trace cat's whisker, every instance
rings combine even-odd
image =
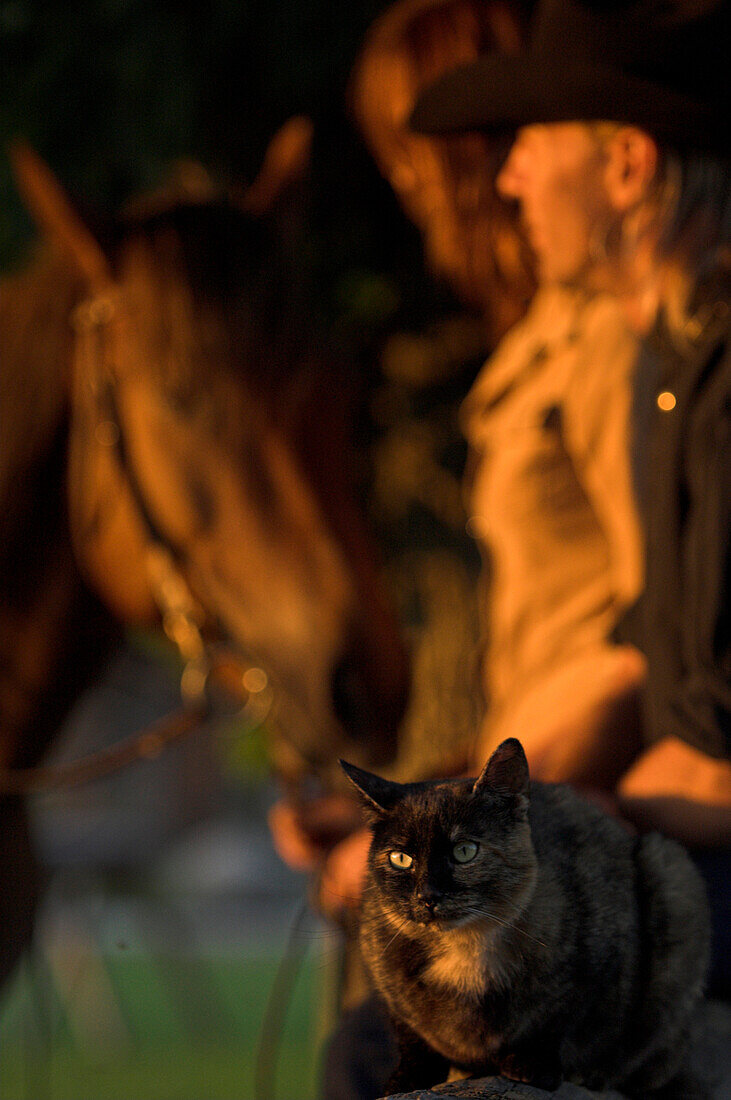
[[[320,895],[344,901],[352,901],[351,895],[342,893],[331,888],[331,887],[321,884],[320,889]]]
[[[311,969],[313,974],[322,975],[335,963],[342,959],[342,951],[338,948],[332,948],[328,950],[320,952],[311,964]]]
[[[327,884],[325,880],[321,880],[319,884],[319,889],[331,896],[341,898],[348,899],[352,895],[340,893]],[[364,883],[360,890],[360,895],[364,896],[369,893],[377,891],[377,885],[372,883]]]
[[[325,941],[329,939],[334,939],[342,936],[341,930],[335,926],[328,926],[324,924],[318,928],[316,927],[298,930],[298,934],[301,938],[305,939]]]
[[[384,947],[384,954],[395,940],[398,936],[402,934],[406,926],[406,922],[402,920],[399,925],[394,934]]]
[[[324,883],[321,883],[319,888],[321,893],[329,897],[350,902],[354,901],[353,895],[349,894],[345,894],[335,890]],[[362,897],[372,889],[372,887],[360,891],[360,896]]]
[[[500,917],[496,914],[488,910],[483,907],[465,906],[468,911],[473,913],[477,916],[484,916],[509,929],[513,929],[518,933],[544,947],[549,947],[543,941],[532,935],[520,927],[517,923],[508,921]]]

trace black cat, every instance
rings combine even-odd
[[[494,1072],[553,1090],[564,1079],[598,1090],[613,1087],[641,1100],[690,1100],[705,1093],[682,1072],[690,1016],[701,995],[708,960],[709,922],[703,885],[690,859],[677,844],[656,834],[637,837],[565,786],[529,783],[528,766],[521,744],[512,738],[497,748],[479,778],[405,784],[390,782],[343,762],[343,768],[358,790],[373,829],[362,915],[361,944],[374,984],[387,1003],[400,1040],[401,1060],[388,1092],[427,1087],[445,1079],[451,1067],[475,1076]]]

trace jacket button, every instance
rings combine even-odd
[[[670,411],[676,407],[676,396],[670,391],[663,391],[657,395],[657,405],[661,411]]]

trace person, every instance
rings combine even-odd
[[[470,529],[482,545],[486,561],[481,599],[487,646],[483,670],[488,704],[481,734],[462,768],[478,771],[491,751],[504,737],[520,735],[532,765],[544,778],[568,778],[610,789],[636,749],[638,699],[645,663],[635,648],[614,642],[610,635],[642,587],[642,551],[628,460],[628,413],[636,345],[613,302],[606,297],[556,285],[550,272],[539,272],[541,285],[527,316],[509,334],[479,376],[465,404],[464,423],[473,450]],[[351,89],[354,112],[379,165],[424,235],[430,260],[473,303],[481,299],[494,328],[489,303],[511,286],[524,295],[527,280],[524,260],[509,267],[501,257],[522,255],[514,224],[490,193],[496,169],[495,142],[480,136],[469,146],[459,137],[437,142],[408,134],[408,111],[434,72],[475,57],[492,42],[509,56],[519,32],[494,34],[486,6],[478,0],[404,0],[390,8],[371,29],[354,70]],[[297,867],[321,866],[321,903],[330,912],[357,905],[369,837],[361,828],[333,846],[333,828],[326,828],[328,847],[319,843],[318,830],[333,821],[333,799],[305,808],[276,806],[271,823],[280,854]],[[471,192],[484,195],[478,211],[459,205],[465,172]],[[342,836],[354,823],[344,814]]]
[[[656,828],[692,847],[708,883],[716,936],[710,988],[729,995],[729,919],[728,870],[731,839],[731,632],[729,628],[731,348],[729,338],[729,279],[731,204],[728,126],[719,105],[727,99],[730,5],[724,2],[652,7],[631,1],[611,6],[574,0],[545,0],[538,12],[528,49],[517,57],[487,56],[439,78],[418,100],[411,122],[418,131],[433,134],[520,127],[498,181],[502,194],[517,201],[543,278],[612,295],[643,342],[633,406],[635,477],[643,517],[646,569],[645,592],[619,627],[622,638],[644,656],[647,666],[640,745],[615,786],[617,810],[639,829]]]
[[[440,141],[425,139],[410,132],[407,120],[419,91],[437,74],[488,49],[517,50],[524,21],[524,7],[499,0],[400,0],[383,12],[369,29],[352,70],[348,91],[350,113],[381,174],[390,184],[402,208],[421,233],[426,270],[432,278],[415,307],[385,339],[379,356],[380,380],[371,402],[379,435],[369,454],[374,473],[369,498],[370,510],[385,553],[389,576],[400,605],[412,655],[412,691],[406,717],[399,732],[398,776],[419,778],[467,767],[485,706],[480,691],[480,619],[476,592],[481,560],[475,539],[469,537],[462,480],[468,448],[460,427],[460,406],[490,348],[524,312],[534,289],[532,262],[513,209],[498,197],[493,184],[500,158],[494,141],[473,134]]]
[[[635,650],[614,643],[609,635],[641,587],[642,555],[628,462],[627,419],[636,344],[614,304],[605,297],[559,287],[544,279],[528,314],[484,368],[465,406],[464,423],[474,452],[471,531],[485,547],[487,580],[482,595],[488,644],[485,668],[489,699],[483,734],[462,767],[479,771],[495,739],[519,729],[523,739],[554,747],[557,721],[572,733],[572,760],[587,771],[587,741],[603,749],[624,730],[636,726],[636,703],[645,665]],[[490,46],[514,53],[520,40],[519,25],[506,6],[471,0],[401,0],[386,11],[368,34],[351,79],[351,100],[355,117],[378,164],[423,235],[429,265],[450,280],[463,301],[479,308],[493,341],[522,314],[532,282],[523,240],[509,211],[493,194],[498,161],[496,141],[475,134],[436,142],[408,132],[407,119],[419,90],[441,70],[474,57]],[[281,854],[304,869],[320,864],[320,903],[330,912],[357,905],[369,835],[360,829],[332,848],[318,842],[318,829],[334,820],[333,799],[310,806],[296,821],[297,808],[277,807],[271,821]],[[353,1070],[354,1050],[375,1046],[363,1036],[381,1035],[366,1004],[355,1027],[361,1040],[344,1044],[342,1028],[328,1062],[351,1063],[352,1077],[364,1078],[371,1055]],[[340,1074],[327,1095],[365,1095]],[[603,766],[617,775],[616,749]],[[594,756],[591,772],[594,783],[601,762]],[[433,774],[446,774],[447,756]],[[562,763],[545,760],[545,771]]]
[[[491,348],[510,327],[523,316],[535,287],[532,259],[512,208],[498,197],[493,184],[504,150],[496,140],[472,133],[441,140],[427,139],[409,129],[408,118],[418,95],[436,76],[491,49],[514,54],[520,46],[531,5],[527,0],[399,0],[384,11],[368,30],[352,70],[348,92],[351,114],[380,171],[392,187],[405,213],[420,230],[427,266],[433,274],[447,282],[464,306],[480,315],[486,345]]]
[[[503,738],[523,734],[530,760],[549,779],[558,774],[607,786],[628,758],[611,733],[621,725],[627,746],[636,727],[637,692],[645,671],[638,652],[609,640],[620,616],[639,594],[642,577],[642,552],[627,460],[626,433],[634,342],[610,300],[563,291],[541,276],[542,287],[526,319],[487,364],[465,407],[464,422],[473,455],[470,530],[483,549],[486,564],[482,598],[486,715],[472,764],[478,767]],[[463,0],[405,0],[390,7],[370,29],[350,81],[354,115],[379,166],[423,236],[427,262],[450,282],[465,303],[479,309],[492,344],[524,313],[528,264],[509,208],[495,195],[494,182],[500,158],[500,142],[479,134],[451,135],[448,140],[430,140],[408,131],[407,120],[417,94],[440,70],[465,62],[491,48],[512,55],[519,47],[525,9]],[[603,370],[595,360],[600,347],[607,348]]]
[[[458,429],[458,407],[490,345],[523,314],[535,284],[527,246],[513,213],[493,192],[498,159],[494,143],[473,135],[440,143],[418,137],[409,130],[408,117],[418,94],[437,74],[490,48],[517,50],[525,17],[525,5],[496,0],[401,0],[387,9],[370,28],[352,71],[348,95],[351,112],[380,170],[392,185],[405,211],[421,231],[428,268],[452,287],[466,309],[410,341],[415,351],[410,356],[402,333],[386,344],[381,360],[388,390],[377,397],[382,408],[396,410],[374,452],[375,475],[372,508],[389,554],[391,570],[404,604],[418,603],[418,631],[412,632],[413,672],[412,697],[400,736],[399,775],[412,778],[468,766],[482,709],[471,669],[478,663],[478,628],[474,595],[479,559],[465,530],[466,516],[460,484],[465,448]],[[320,906],[333,917],[357,906],[369,837],[360,826],[360,811],[351,798],[333,794],[296,805],[283,798],[270,810],[270,827],[279,853],[291,866],[305,871],[320,870]]]

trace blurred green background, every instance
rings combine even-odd
[[[0,1042],[3,1048],[0,1096],[5,1100],[202,1100],[257,1100],[256,1060],[267,995],[279,960],[278,955],[252,958],[240,953],[209,958],[156,955],[125,957],[118,951],[97,959],[109,983],[106,995],[98,986],[94,990],[97,1029],[79,1019],[80,1001],[76,1000],[76,1018],[69,1017],[55,987],[29,966],[20,972],[0,1014]],[[272,1073],[277,1096],[287,1100],[308,1100],[315,1096],[323,1032],[322,989],[324,963],[320,955],[310,955],[299,972],[280,1033]],[[163,977],[174,972],[177,987],[185,996],[187,1007],[175,1002]],[[196,1002],[195,991],[204,981],[206,997]],[[78,994],[83,995],[83,978],[78,978]],[[102,1001],[113,990],[113,1000]]]

